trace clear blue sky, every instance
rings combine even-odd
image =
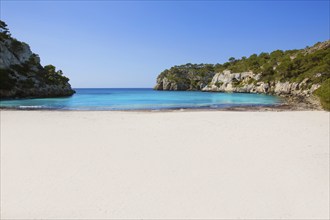
[[[22,41],[27,42],[35,53],[39,54],[43,65],[52,64],[63,71],[68,76],[73,87],[152,87],[155,83],[156,77],[161,71],[174,65],[189,63],[222,63],[232,56],[237,58],[255,53],[268,52],[278,49],[290,49],[303,48],[308,45],[329,39],[329,1],[178,1],[123,1],[25,1],[1,0],[1,19],[7,23],[13,36]]]

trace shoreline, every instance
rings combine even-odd
[[[282,102],[277,104],[263,105],[240,105],[225,107],[181,107],[157,109],[80,109],[42,108],[36,107],[38,108],[30,107],[25,108],[13,107],[6,107],[0,106],[0,111],[12,110],[23,111],[86,111],[107,111],[130,112],[161,112],[184,111],[248,111],[310,111],[325,111],[322,107],[319,98],[314,95],[306,96],[294,96],[288,95],[284,96],[272,95],[278,97]],[[215,91],[201,91],[204,92],[209,92],[213,93]],[[245,93],[248,94],[254,94],[252,93]],[[271,95],[269,94],[263,94],[266,95]]]
[[[138,109],[116,110],[103,109],[97,110],[93,109],[83,110],[60,109],[48,108],[18,108],[4,107],[0,107],[0,111],[38,111],[71,112],[179,112],[177,111],[184,112],[209,112],[207,111],[214,112],[229,112],[231,111],[250,112],[279,111],[277,112],[286,111],[326,111],[320,108],[310,107],[306,107],[301,105],[279,104],[280,105],[252,106],[238,106],[219,108],[210,108],[212,107],[206,108],[202,107],[190,108],[178,108],[156,109]]]

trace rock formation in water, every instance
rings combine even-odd
[[[301,50],[291,50],[285,51],[277,50],[270,53],[262,53],[258,55],[254,54],[249,57],[243,57],[240,59],[230,58],[229,61],[223,64],[188,64],[179,66],[175,66],[162,72],[157,79],[157,83],[154,89],[159,90],[198,90],[212,92],[228,92],[251,93],[261,93],[277,95],[293,98],[303,101],[315,94],[320,98],[322,104],[325,109],[330,109],[330,41],[326,41]]]
[[[68,78],[64,76],[61,70],[56,71],[55,67],[51,65],[43,66],[41,65],[39,56],[31,51],[29,45],[23,42],[17,40],[11,36],[4,22],[0,20],[0,98],[23,98],[46,97],[70,96],[75,93],[68,82]]]
[[[182,66],[175,66],[169,69],[164,71],[158,76],[156,86],[153,88],[156,90],[201,90],[211,81],[213,76],[214,76],[214,72],[208,68],[209,64],[203,65],[205,64],[187,64]]]

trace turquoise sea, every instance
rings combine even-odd
[[[224,108],[242,106],[266,106],[275,105],[281,103],[281,99],[275,96],[261,94],[229,93],[202,92],[198,91],[157,91],[150,89],[138,89],[134,88],[130,89],[107,88],[103,89],[85,88],[76,89],[76,94],[71,97],[61,98],[49,98],[27,99],[5,100],[0,100],[0,107],[4,108],[33,109],[49,109],[72,110],[153,110],[170,109],[193,108],[208,108],[212,109],[217,108]]]

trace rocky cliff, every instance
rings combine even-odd
[[[212,79],[210,83],[201,90],[203,91],[226,92],[251,93],[263,93],[279,95],[284,96],[288,95],[307,96],[313,94],[314,91],[321,86],[318,84],[314,84],[307,78],[300,82],[288,82],[272,81],[266,82],[260,81],[261,75],[259,74],[254,74],[253,72],[231,73],[231,70],[226,70],[221,73],[217,73]]]
[[[75,93],[73,89],[72,91],[71,85],[68,83],[69,79],[63,75],[61,70],[56,71],[55,67],[51,65],[43,66],[41,65],[39,56],[33,53],[28,44],[19,41],[11,37],[5,23],[0,20],[0,97],[3,98],[48,97],[69,96]]]
[[[330,109],[330,97],[326,94],[330,93],[329,83],[330,81],[330,41],[325,41],[304,49],[283,51],[279,50],[268,53],[253,54],[249,57],[242,57],[241,59],[229,58],[229,62],[222,64],[189,64],[173,67],[168,70],[163,71],[157,78],[157,83],[154,89],[159,90],[198,90],[212,92],[228,92],[251,93],[263,93],[295,98],[303,102],[315,94],[321,99],[322,104],[325,109]]]
[[[157,90],[200,90],[204,88],[211,80],[214,75],[213,71],[208,69],[208,66],[203,64],[188,64],[180,66],[175,66],[169,69],[164,71],[158,76],[156,85],[153,89]]]

